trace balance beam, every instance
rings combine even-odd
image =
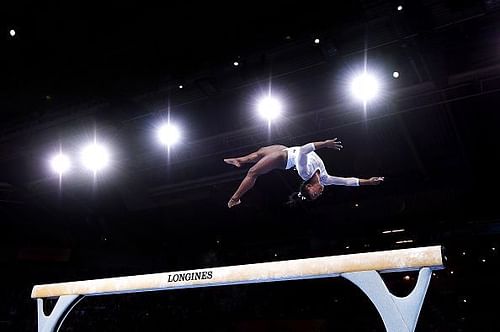
[[[381,315],[388,331],[414,331],[417,320],[430,279],[431,270],[443,269],[442,246],[425,247],[353,254],[262,263],[142,275],[50,284],[34,286],[31,297],[38,300],[38,331],[56,331],[72,307],[85,296],[92,296],[203,287],[320,278],[328,278],[341,276],[351,281],[369,296]],[[378,273],[410,271],[420,270],[417,286],[407,298],[398,298],[390,293]],[[44,298],[59,298],[54,309],[50,315],[46,316],[43,310],[43,302]]]

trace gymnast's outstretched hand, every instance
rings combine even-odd
[[[341,150],[343,147],[341,141],[340,141],[336,138],[328,140],[325,141],[325,147],[330,148],[336,149],[337,150]]]
[[[384,177],[372,177],[368,179],[366,184],[369,185],[378,185],[380,184],[384,181]]]

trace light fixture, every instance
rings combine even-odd
[[[158,127],[157,132],[157,137],[160,143],[168,147],[178,142],[180,138],[180,133],[179,129],[175,126],[169,123],[167,123]]]
[[[392,233],[403,232],[406,230],[404,229],[393,229],[395,230],[390,230],[382,231],[382,234],[387,234]]]
[[[82,160],[83,166],[87,169],[92,171],[95,173],[104,169],[108,166],[109,162],[109,154],[107,149],[102,145],[98,144],[95,142],[90,144],[89,144],[82,149]]]
[[[409,243],[413,243],[413,240],[409,239],[411,240],[403,240],[397,241],[394,243],[398,244]]]
[[[69,157],[64,154],[60,153],[58,154],[53,156],[50,161],[50,165],[52,170],[56,173],[60,175],[60,176],[65,173],[70,169],[71,165]]]
[[[257,105],[257,110],[261,117],[269,121],[275,120],[281,115],[282,109],[282,105],[279,100],[271,96],[267,96],[260,99]]]
[[[366,103],[376,98],[379,92],[379,84],[377,79],[371,74],[367,72],[364,72],[353,78],[351,84],[351,91],[354,97],[364,103]]]

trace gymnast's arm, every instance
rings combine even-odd
[[[319,149],[324,148],[333,148],[339,150],[343,148],[340,141],[339,142],[336,137],[335,139],[328,140],[309,143],[304,145],[299,148],[297,162],[296,166],[299,174],[304,173],[304,175],[308,172],[307,167],[307,154]],[[308,174],[311,175],[313,174]]]
[[[310,143],[304,145],[299,148],[299,154],[305,155],[315,150],[318,150],[324,148],[333,148],[337,150],[341,150],[343,147],[340,141],[339,142],[337,138],[329,140],[321,141]]]
[[[353,177],[341,177],[326,175],[324,181],[323,180],[324,185],[333,185],[354,186],[377,185],[384,181],[384,177],[372,177],[368,179],[360,179]]]

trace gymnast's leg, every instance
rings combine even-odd
[[[263,157],[253,166],[249,170],[246,176],[241,183],[239,187],[228,202],[228,207],[230,208],[241,203],[241,197],[249,190],[253,187],[255,183],[258,176],[265,174],[275,169],[285,169],[286,165],[287,157],[287,152],[281,149],[267,154]]]
[[[286,146],[280,145],[272,145],[270,146],[262,147],[256,151],[244,156],[233,158],[224,159],[224,162],[241,168],[242,164],[256,163],[268,154],[286,149]]]
[[[256,151],[252,153],[245,156],[244,156],[233,158],[224,159],[224,162],[235,166],[239,168],[242,164],[253,163],[257,162],[258,161],[262,158],[259,153],[259,151]]]

